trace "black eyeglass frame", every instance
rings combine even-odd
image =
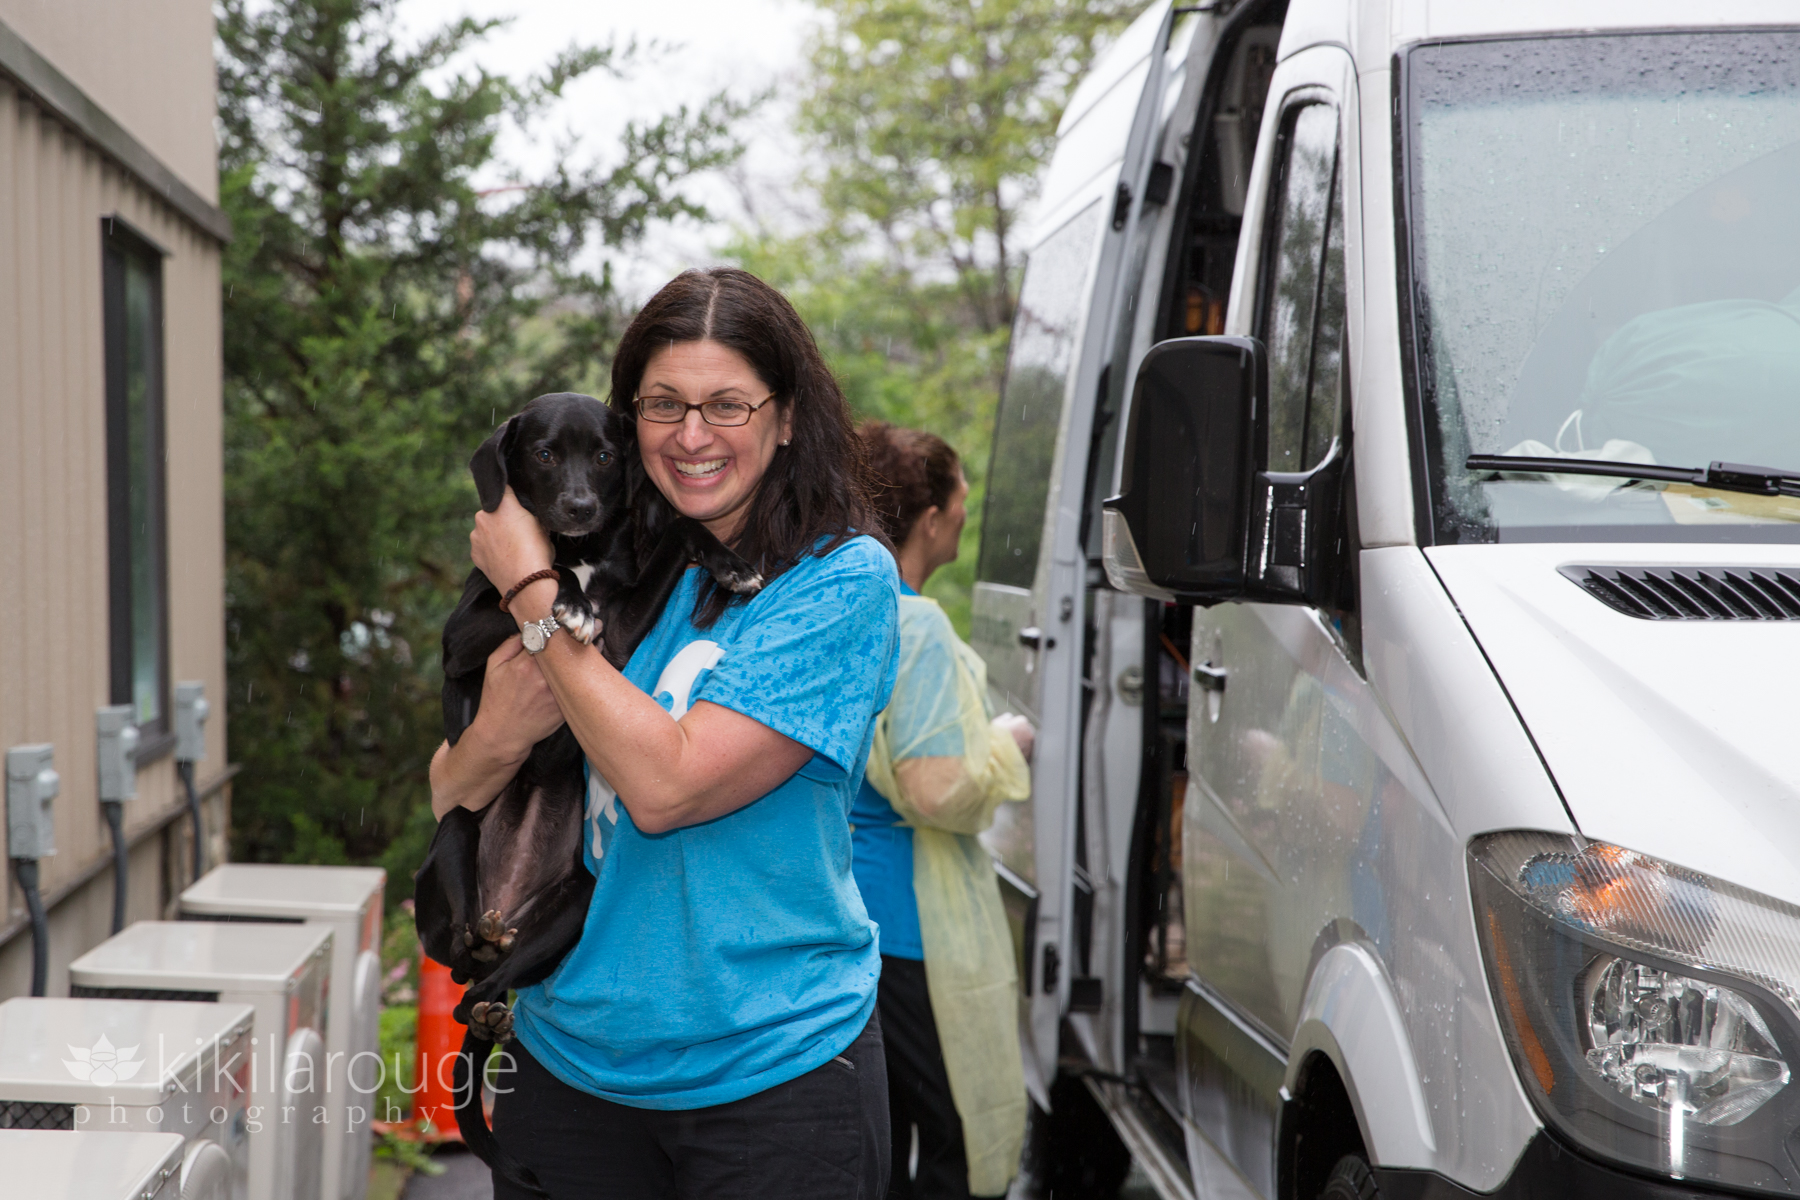
[[[655,397],[658,403],[675,403],[683,406],[682,417],[673,421],[665,421],[649,417],[644,410],[645,398],[641,396],[634,398],[634,408],[641,419],[654,423],[672,425],[685,423],[688,411],[698,410],[704,422],[715,427],[730,428],[742,427],[748,424],[758,411],[777,397],[773,392],[763,400],[752,405],[745,401],[727,400],[712,400],[696,403],[681,401],[671,397]],[[749,413],[742,422],[729,423],[712,420],[707,411],[708,407],[716,404],[744,404],[750,409]]]

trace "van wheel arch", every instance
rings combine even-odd
[[[1301,1064],[1292,1089],[1288,1089],[1280,1111],[1277,1135],[1277,1195],[1284,1200],[1315,1200],[1324,1189],[1335,1168],[1345,1156],[1357,1156],[1367,1162],[1366,1145],[1354,1105],[1336,1065],[1322,1050],[1314,1050]]]

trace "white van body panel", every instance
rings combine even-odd
[[[1322,1015],[1314,947],[1357,947],[1380,966],[1358,985],[1388,992],[1389,1000],[1360,1002],[1397,1014],[1416,1084],[1429,1118],[1430,1139],[1370,1131],[1373,1160],[1384,1165],[1431,1167],[1478,1191],[1502,1183],[1539,1124],[1513,1073],[1488,988],[1468,900],[1465,845],[1479,831],[1523,827],[1571,831],[1568,816],[1491,668],[1419,549],[1398,546],[1362,552],[1365,679],[1354,670],[1317,614],[1298,607],[1230,604],[1196,612],[1191,655],[1228,669],[1232,683],[1215,706],[1211,696],[1190,705],[1190,789],[1183,820],[1190,963],[1230,1002],[1288,1048],[1287,1070],[1298,1070],[1310,1048],[1306,1023],[1323,1021],[1338,1044],[1366,1045],[1367,1036]],[[1348,1088],[1369,1108],[1409,1112],[1412,1091],[1391,1092],[1388,1068],[1364,1077],[1362,1062],[1338,1062]],[[1248,936],[1267,948],[1268,974],[1246,973],[1232,958],[1231,938]],[[1189,1105],[1190,1137],[1226,1146],[1235,1129],[1206,1129],[1207,1097]],[[1257,753],[1283,757],[1274,775]],[[1226,915],[1234,929],[1211,933]]]
[[[1114,87],[1098,98],[1086,114],[1062,133],[1043,183],[1039,211],[1042,217],[1033,219],[1029,242],[1033,246],[1061,226],[1097,182],[1109,196],[1122,159],[1122,152],[1149,72],[1148,58],[1146,54],[1130,65]]]
[[[1351,58],[1340,46],[1314,44],[1283,57],[1272,79],[1258,144],[1273,146],[1285,98],[1304,86],[1329,86],[1346,115],[1342,154],[1352,197],[1347,209],[1346,273],[1358,487],[1390,546],[1361,554],[1365,678],[1353,668],[1318,613],[1286,606],[1229,604],[1195,613],[1191,660],[1226,666],[1234,682],[1221,699],[1189,706],[1190,803],[1184,809],[1184,860],[1199,887],[1187,896],[1190,961],[1239,1010],[1289,1046],[1288,1070],[1303,1066],[1304,999],[1314,986],[1312,946],[1356,946],[1380,966],[1362,984],[1387,996],[1357,1010],[1397,1013],[1404,1031],[1387,1039],[1409,1046],[1418,1097],[1440,1123],[1420,1137],[1410,1088],[1390,1093],[1391,1069],[1360,1079],[1358,1062],[1339,1062],[1348,1086],[1369,1107],[1403,1114],[1407,1137],[1389,1130],[1369,1148],[1382,1165],[1428,1165],[1477,1190],[1502,1183],[1539,1124],[1513,1075],[1490,998],[1466,898],[1464,846],[1474,832],[1523,824],[1566,830],[1569,819],[1502,690],[1414,541],[1398,349],[1363,352],[1372,328],[1398,331],[1392,266],[1383,269],[1380,305],[1369,303],[1377,289],[1359,273],[1392,252],[1388,124],[1369,119]],[[1225,332],[1252,336],[1263,215],[1267,210],[1274,157],[1261,150],[1251,176]],[[1237,978],[1224,949],[1210,961],[1199,931],[1223,912],[1262,921],[1268,976]],[[1203,1161],[1237,1141],[1235,1126],[1207,1130],[1208,1096],[1189,1102],[1189,1141]],[[1260,737],[1273,753],[1295,754],[1286,782],[1270,786],[1266,767],[1241,751]],[[1340,788],[1317,763],[1322,754],[1362,782]],[[1363,146],[1377,147],[1380,171],[1360,171]],[[1362,457],[1372,442],[1389,453],[1386,468]],[[1342,1036],[1361,1047],[1370,1035],[1347,1027]],[[1388,978],[1407,980],[1404,995],[1387,993]],[[1371,208],[1383,222],[1368,246]],[[1491,738],[1460,736],[1467,729],[1493,730]]]
[[[1347,241],[1348,291],[1352,353],[1352,406],[1358,529],[1363,547],[1415,546],[1416,526],[1403,369],[1395,250],[1394,165],[1391,150],[1391,71],[1385,68],[1360,74],[1357,80],[1358,115],[1354,125],[1361,149],[1355,161],[1359,179],[1349,225],[1361,235]]]
[[[1351,8],[1341,0],[1292,0],[1288,7],[1277,52],[1277,60],[1285,60],[1298,52],[1317,45],[1335,45],[1348,49],[1350,45],[1349,31]]]
[[[1557,572],[1564,564],[1800,567],[1800,546],[1686,543],[1446,545],[1425,551],[1518,708],[1584,835],[1639,850],[1793,903],[1800,903],[1800,755],[1795,754],[1793,709],[1770,690],[1782,666],[1800,660],[1800,623],[1789,621],[1647,621],[1617,612]]]
[[[1329,949],[1315,966],[1291,1049],[1286,1087],[1295,1092],[1306,1056],[1316,1050],[1330,1057],[1347,1087],[1373,1161],[1393,1166],[1428,1169],[1436,1165],[1436,1144],[1412,1046],[1389,984],[1376,957],[1360,944],[1343,943]]]
[[[1702,7],[1682,0],[1634,0],[1630,4],[1609,0],[1508,0],[1507,4],[1486,0],[1397,0],[1392,6],[1390,49],[1418,40],[1617,29],[1655,29],[1661,27],[1692,27],[1698,24],[1720,27],[1794,23],[1796,13],[1792,0],[1711,0]]]
[[[1151,5],[1100,55],[1087,75],[1081,80],[1066,106],[1057,131],[1059,150],[1063,140],[1077,124],[1085,120],[1102,97],[1115,90],[1120,81],[1148,58],[1163,17],[1169,6],[1168,0]],[[1133,105],[1141,91],[1141,81],[1138,87],[1129,89]],[[1115,151],[1115,159],[1123,146],[1123,131]]]
[[[1462,843],[1483,832],[1516,828],[1575,832],[1566,808],[1499,679],[1422,552],[1402,547],[1363,551],[1364,661],[1368,677],[1433,787],[1445,827]]]

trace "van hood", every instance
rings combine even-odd
[[[1506,689],[1583,836],[1632,848],[1800,905],[1800,718],[1795,701],[1800,675],[1800,620],[1650,620],[1618,612],[1563,573],[1562,568],[1637,566],[1800,570],[1800,546],[1605,543],[1439,546],[1424,551]]]

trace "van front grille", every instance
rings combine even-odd
[[[74,1106],[69,1104],[16,1101],[0,1101],[0,1128],[8,1129],[73,1131],[74,1127]]]
[[[1613,609],[1629,616],[1651,620],[1800,620],[1800,570],[1741,567],[1562,566],[1559,572]]]

